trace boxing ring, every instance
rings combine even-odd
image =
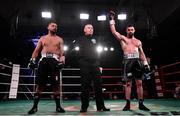
[[[8,79],[9,81],[9,83],[5,82],[0,82],[0,84],[4,86],[9,86],[5,88],[7,88],[11,89],[11,83],[16,82],[18,82],[18,86],[13,88],[15,88],[18,89],[14,91],[18,92],[14,94],[16,94],[16,98],[15,96],[14,99],[20,99],[18,98],[23,96],[21,96],[22,93],[27,100],[28,100],[32,99],[33,95],[35,92],[35,85],[36,85],[35,81],[37,69],[33,70],[32,70],[28,68],[21,68],[20,67],[19,72],[16,72],[16,74],[18,73],[19,78],[14,80],[12,79]],[[62,97],[66,97],[66,93],[67,94],[76,94],[79,96],[81,92],[80,91],[80,69],[76,68],[65,68],[60,71],[60,85],[61,93]],[[103,72],[105,71],[109,71],[107,74],[102,76],[103,80],[109,80],[109,82],[113,81],[113,79],[115,83],[103,83],[103,90],[104,94],[113,94],[124,93],[124,87],[122,83],[120,81],[122,77],[121,76],[113,75],[107,75],[109,74],[108,73],[112,74],[112,71],[116,71],[117,75],[122,69],[112,69],[108,68],[110,69],[104,69]],[[6,68],[9,68],[9,73],[11,73],[12,71],[12,74],[0,73],[3,77],[4,78],[9,78],[13,77],[13,68],[14,64],[13,66],[9,66],[1,64],[0,65]],[[0,93],[3,94],[8,94],[11,92],[9,91],[1,91]],[[43,94],[51,94],[54,92],[44,91]],[[112,89],[108,89],[106,88],[110,87],[113,86],[115,87],[114,92]],[[118,86],[121,86],[121,89],[117,89]],[[50,86],[50,84],[47,84],[47,86]],[[93,94],[93,92],[89,93],[92,94]],[[9,98],[11,98],[10,95]],[[91,90],[92,91],[92,87]],[[23,98],[19,98],[21,99]],[[64,98],[66,99],[68,98]],[[69,83],[70,82],[72,83]]]
[[[145,102],[146,106],[152,110],[150,112],[140,111],[138,108],[138,104],[136,99],[131,100],[132,102],[131,109],[133,109],[132,111],[128,111],[124,112],[122,110],[125,104],[124,95],[124,88],[125,84],[122,80],[122,69],[108,68],[103,68],[102,78],[103,80],[103,93],[105,101],[106,106],[112,110],[109,112],[96,112],[96,107],[94,99],[94,93],[92,92],[93,88],[91,88],[90,99],[90,105],[88,111],[85,115],[146,115],[176,115],[176,114],[180,115],[180,100],[173,98],[173,93],[175,88],[175,84],[180,83],[180,78],[178,77],[180,74],[180,62],[175,63],[164,66],[156,66],[155,71],[155,77],[156,87],[158,98],[156,99],[146,99],[145,95]],[[33,95],[35,92],[35,86],[36,70],[31,70],[27,68],[23,68],[16,64],[11,65],[11,66],[0,63],[0,103],[0,115],[12,115],[16,114],[25,115],[32,106],[33,102]],[[80,73],[78,68],[64,68],[60,73],[60,78],[61,76],[60,82],[61,96],[62,100],[61,103],[64,108],[67,112],[62,115],[79,115],[83,114],[79,112],[81,104],[80,103]],[[40,100],[39,107],[39,111],[35,114],[44,115],[58,115],[55,112],[55,105],[54,100],[50,99],[52,98],[51,93],[52,95],[50,84],[47,84],[47,88],[43,92],[42,100]]]
[[[159,70],[160,70],[161,78],[162,82],[162,86],[163,90],[162,90],[166,97],[173,97],[175,90],[175,89],[178,83],[180,86],[180,62],[176,62],[176,63],[169,64],[164,66],[161,66]]]

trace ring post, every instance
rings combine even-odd
[[[60,75],[60,105],[62,105],[62,70],[61,68],[59,72],[61,73],[59,73]]]

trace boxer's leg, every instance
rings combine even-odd
[[[60,89],[59,85],[54,85],[53,88],[54,94],[54,98],[56,105],[56,111],[62,113],[63,113],[66,111],[61,107],[60,102]]]
[[[132,80],[133,76],[132,73],[132,69],[131,71],[132,67],[132,61],[128,59],[129,60],[125,59],[124,62],[124,75],[125,77],[124,78],[126,82],[125,90],[125,94],[126,104],[123,109],[123,111],[131,110],[130,109],[130,102],[131,94]]]
[[[130,109],[130,105],[131,91],[132,81],[128,80],[130,81],[126,81],[125,93],[126,103],[125,108],[124,106],[123,111],[131,110]]]
[[[56,107],[56,111],[62,113],[63,113],[66,111],[61,107],[60,102],[60,93],[61,95],[60,90],[60,69],[57,67],[58,63],[55,59],[52,59],[50,64],[51,70],[52,71],[51,74],[51,80],[50,78],[51,82],[50,82],[53,87],[54,101],[55,99]]]
[[[139,105],[139,109],[142,110],[146,111],[150,111],[145,105],[144,107],[143,100],[143,93],[142,80],[136,80],[137,91],[138,95]]]
[[[29,110],[28,114],[33,114],[38,111],[38,105],[40,98],[41,92],[42,94],[43,86],[41,85],[42,86],[38,85],[37,84],[36,93],[34,95],[34,104],[30,111]]]
[[[139,108],[140,110],[149,111],[149,110],[145,105],[144,107],[143,100],[143,86],[142,82],[143,78],[142,67],[142,65],[138,59],[135,63],[134,70],[135,68],[134,73],[136,81],[136,85],[138,97],[139,103]]]

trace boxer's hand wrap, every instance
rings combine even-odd
[[[114,20],[110,20],[109,23],[111,25],[115,25],[115,21]]]
[[[28,63],[28,68],[33,69],[34,70],[37,66],[36,65],[35,58],[31,58],[29,64]]]

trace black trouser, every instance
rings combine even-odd
[[[81,98],[82,108],[87,108],[89,105],[89,95],[91,84],[92,81],[93,83],[93,87],[95,94],[96,103],[97,109],[100,109],[104,107],[104,101],[102,93],[102,84],[101,86],[102,82],[101,75],[98,64],[95,62],[90,62],[83,60],[81,60],[80,63],[81,80]]]

